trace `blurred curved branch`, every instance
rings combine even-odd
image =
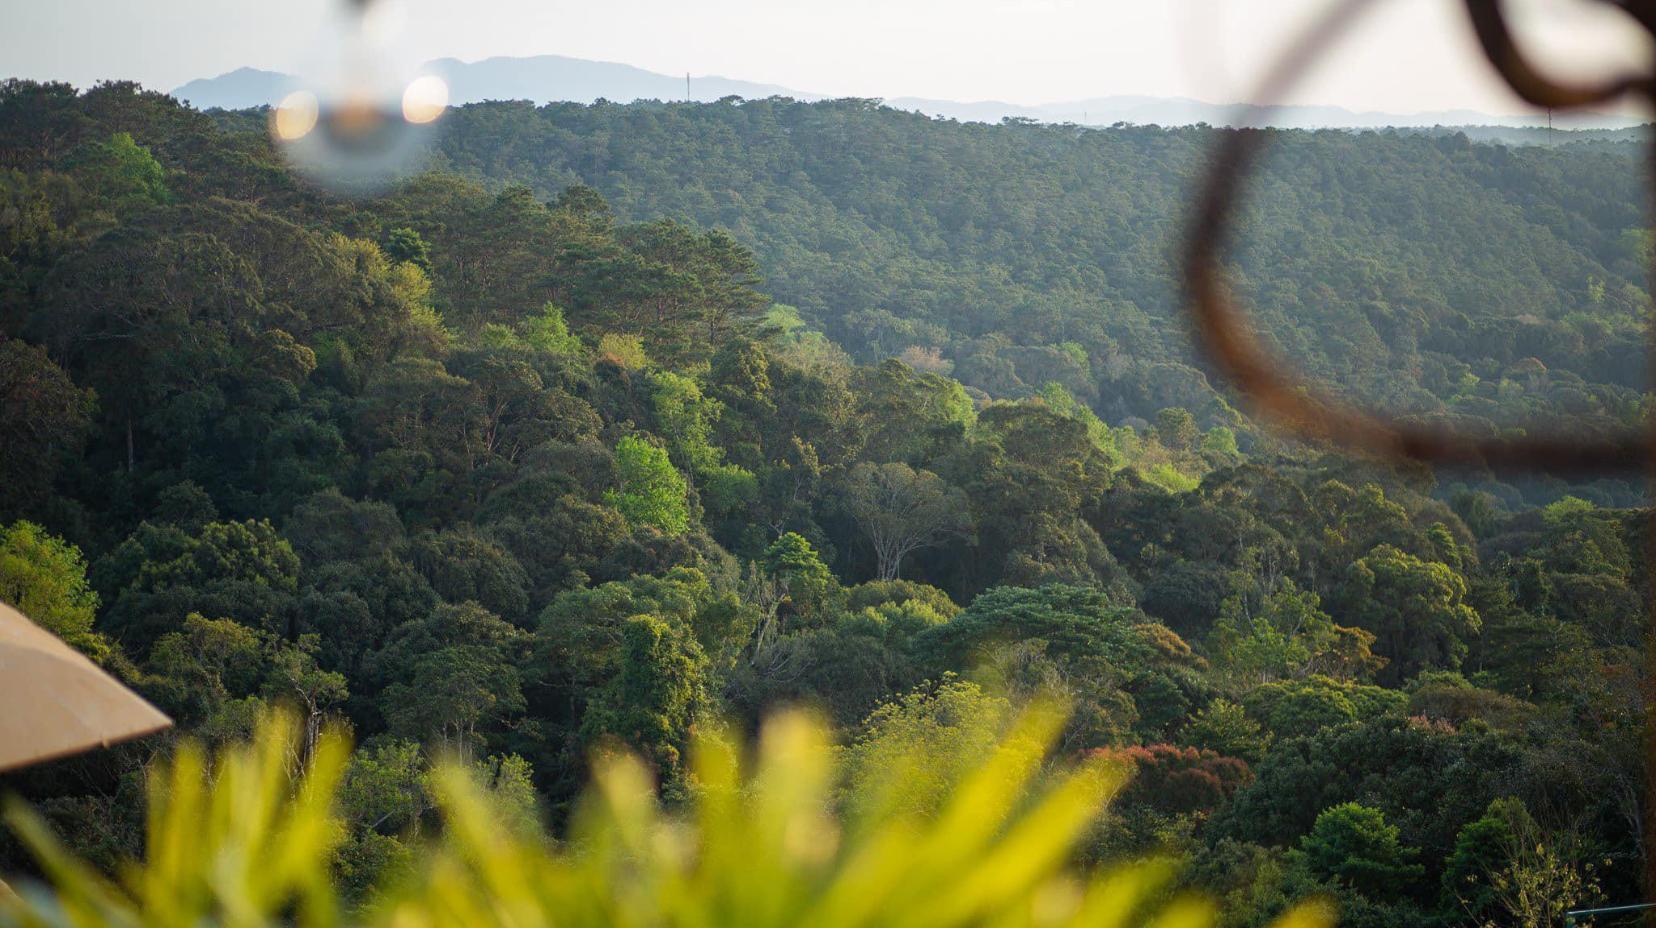
[[[1184,283],[1199,339],[1221,370],[1263,414],[1303,437],[1328,441],[1380,456],[1508,471],[1538,470],[1559,473],[1639,470],[1648,461],[1652,438],[1641,430],[1591,442],[1567,436],[1475,437],[1455,430],[1393,420],[1344,402],[1301,376],[1262,345],[1231,296],[1222,270],[1231,224],[1240,207],[1244,180],[1273,132],[1268,129],[1244,128],[1224,133],[1199,190],[1184,253]],[[1556,106],[1579,106],[1636,91],[1649,96],[1652,82],[1646,77],[1621,79],[1597,88],[1570,88],[1552,83],[1533,70],[1517,51],[1496,0],[1465,0],[1488,54],[1514,89],[1531,101],[1552,100]],[[1373,5],[1373,0],[1340,0],[1313,22],[1268,73],[1250,107],[1267,108],[1278,103],[1326,47]]]
[[[1518,47],[1503,11],[1502,0],[1466,0],[1466,8],[1480,44],[1493,67],[1518,96],[1533,106],[1560,109],[1576,108],[1609,102],[1634,92],[1650,95],[1651,79],[1649,75],[1625,75],[1595,84],[1573,85],[1559,82],[1548,77],[1535,67]],[[1643,0],[1625,0],[1614,5],[1626,11],[1649,30],[1656,21],[1656,6]]]

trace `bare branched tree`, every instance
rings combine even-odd
[[[874,464],[865,462],[857,465],[850,474],[848,485],[849,510],[874,550],[879,580],[893,580],[899,576],[902,562],[909,554],[971,532],[972,522],[965,495],[928,470],[915,470],[900,462]]]

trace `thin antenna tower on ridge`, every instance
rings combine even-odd
[[[691,76],[688,71],[686,74],[686,101],[690,103],[693,99],[691,91]]]

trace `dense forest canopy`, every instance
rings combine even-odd
[[[328,721],[348,722],[357,741],[342,795],[349,832],[331,866],[349,892],[399,871],[434,826],[429,761],[458,755],[501,802],[562,827],[596,746],[620,742],[643,757],[670,803],[699,795],[684,756],[697,729],[722,718],[747,731],[778,705],[813,703],[835,727],[848,779],[839,806],[894,800],[919,815],[1003,733],[1008,708],[1054,693],[1073,708],[1054,753],[1111,759],[1136,776],[1085,842],[1090,861],[1164,853],[1184,862],[1181,880],[1222,898],[1229,924],[1262,925],[1295,898],[1330,893],[1348,925],[1541,924],[1567,906],[1638,896],[1644,522],[1623,488],[1511,487],[1379,466],[1271,441],[1201,374],[1183,341],[1167,253],[1189,177],[1214,130],[954,125],[856,103],[469,107],[454,113],[437,166],[372,199],[331,198],[289,173],[251,114],[201,114],[135,87],[8,83],[0,91],[0,596],[19,606],[213,744],[244,738],[269,704],[296,706],[312,740]],[[1236,265],[1281,342],[1346,390],[1485,429],[1563,414],[1590,429],[1637,419],[1643,237],[1627,153],[1613,145],[1514,149],[1426,135],[1283,133]],[[141,769],[171,744],[163,737],[8,777],[78,849],[105,867],[140,851]],[[889,759],[920,744],[936,761],[890,791]],[[15,846],[0,843],[0,870],[29,867]]]
[[[626,217],[674,216],[728,229],[760,255],[771,292],[862,360],[933,351],[962,383],[998,397],[1023,397],[1056,380],[1113,423],[1175,404],[1201,412],[1205,425],[1223,422],[1223,404],[1192,358],[1172,261],[1193,180],[1212,139],[1208,128],[1121,127],[1109,130],[1017,123],[998,126],[930,119],[856,100],[816,104],[763,100],[712,105],[476,105],[458,111],[441,147],[443,165],[483,179],[526,183],[546,197],[575,182],[592,185]],[[1309,372],[1394,411],[1484,430],[1570,421],[1587,428],[1634,422],[1642,411],[1647,234],[1637,146],[1616,142],[1516,147],[1470,144],[1463,135],[1276,131],[1239,231],[1235,275],[1270,341]]]

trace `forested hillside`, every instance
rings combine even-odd
[[[0,593],[214,744],[244,738],[266,705],[294,705],[314,733],[340,720],[358,741],[341,794],[348,828],[333,870],[353,893],[402,868],[434,828],[430,760],[458,754],[505,805],[563,828],[595,747],[618,742],[643,756],[671,803],[698,795],[683,757],[694,732],[722,718],[747,731],[778,705],[813,703],[834,725],[847,775],[836,805],[894,801],[919,815],[1002,734],[1009,708],[1052,693],[1074,708],[1054,759],[1108,755],[1136,776],[1085,842],[1089,861],[1166,853],[1241,926],[1262,925],[1294,898],[1330,893],[1349,925],[1511,924],[1638,893],[1643,516],[1565,495],[1541,508],[1321,453],[1238,444],[1250,427],[1200,378],[1181,344],[1164,247],[1205,132],[954,126],[844,103],[472,109],[452,114],[450,166],[534,181],[533,189],[429,171],[372,200],[336,200],[305,187],[240,115],[205,116],[125,84],[89,90],[11,81],[0,91]],[[1418,410],[1506,422],[1565,409],[1587,423],[1626,421],[1636,409],[1638,198],[1616,151],[1481,148],[1450,138],[1295,134],[1248,237],[1243,270],[1283,333],[1334,379]],[[171,749],[166,735],[4,778],[101,867],[141,852],[142,768]],[[893,785],[889,759],[919,745],[933,763]],[[0,871],[30,866],[14,845],[0,842]]]
[[[1056,380],[1113,423],[1174,404],[1197,411],[1204,424],[1222,423],[1228,413],[1192,357],[1171,263],[1192,183],[1212,135],[1205,128],[1092,130],[1036,124],[987,125],[935,120],[855,100],[816,104],[763,100],[715,105],[477,105],[458,111],[441,147],[445,165],[476,177],[526,183],[546,197],[577,181],[597,187],[625,218],[675,216],[727,229],[758,252],[772,292],[865,362],[910,351],[948,367],[962,383],[997,397],[1023,397]],[[1637,146],[1615,142],[1523,147],[1470,144],[1462,135],[1278,131],[1239,234],[1236,275],[1269,340],[1312,373],[1392,410],[1482,430],[1566,422],[1588,429],[1632,422],[1642,410],[1646,235]]]

